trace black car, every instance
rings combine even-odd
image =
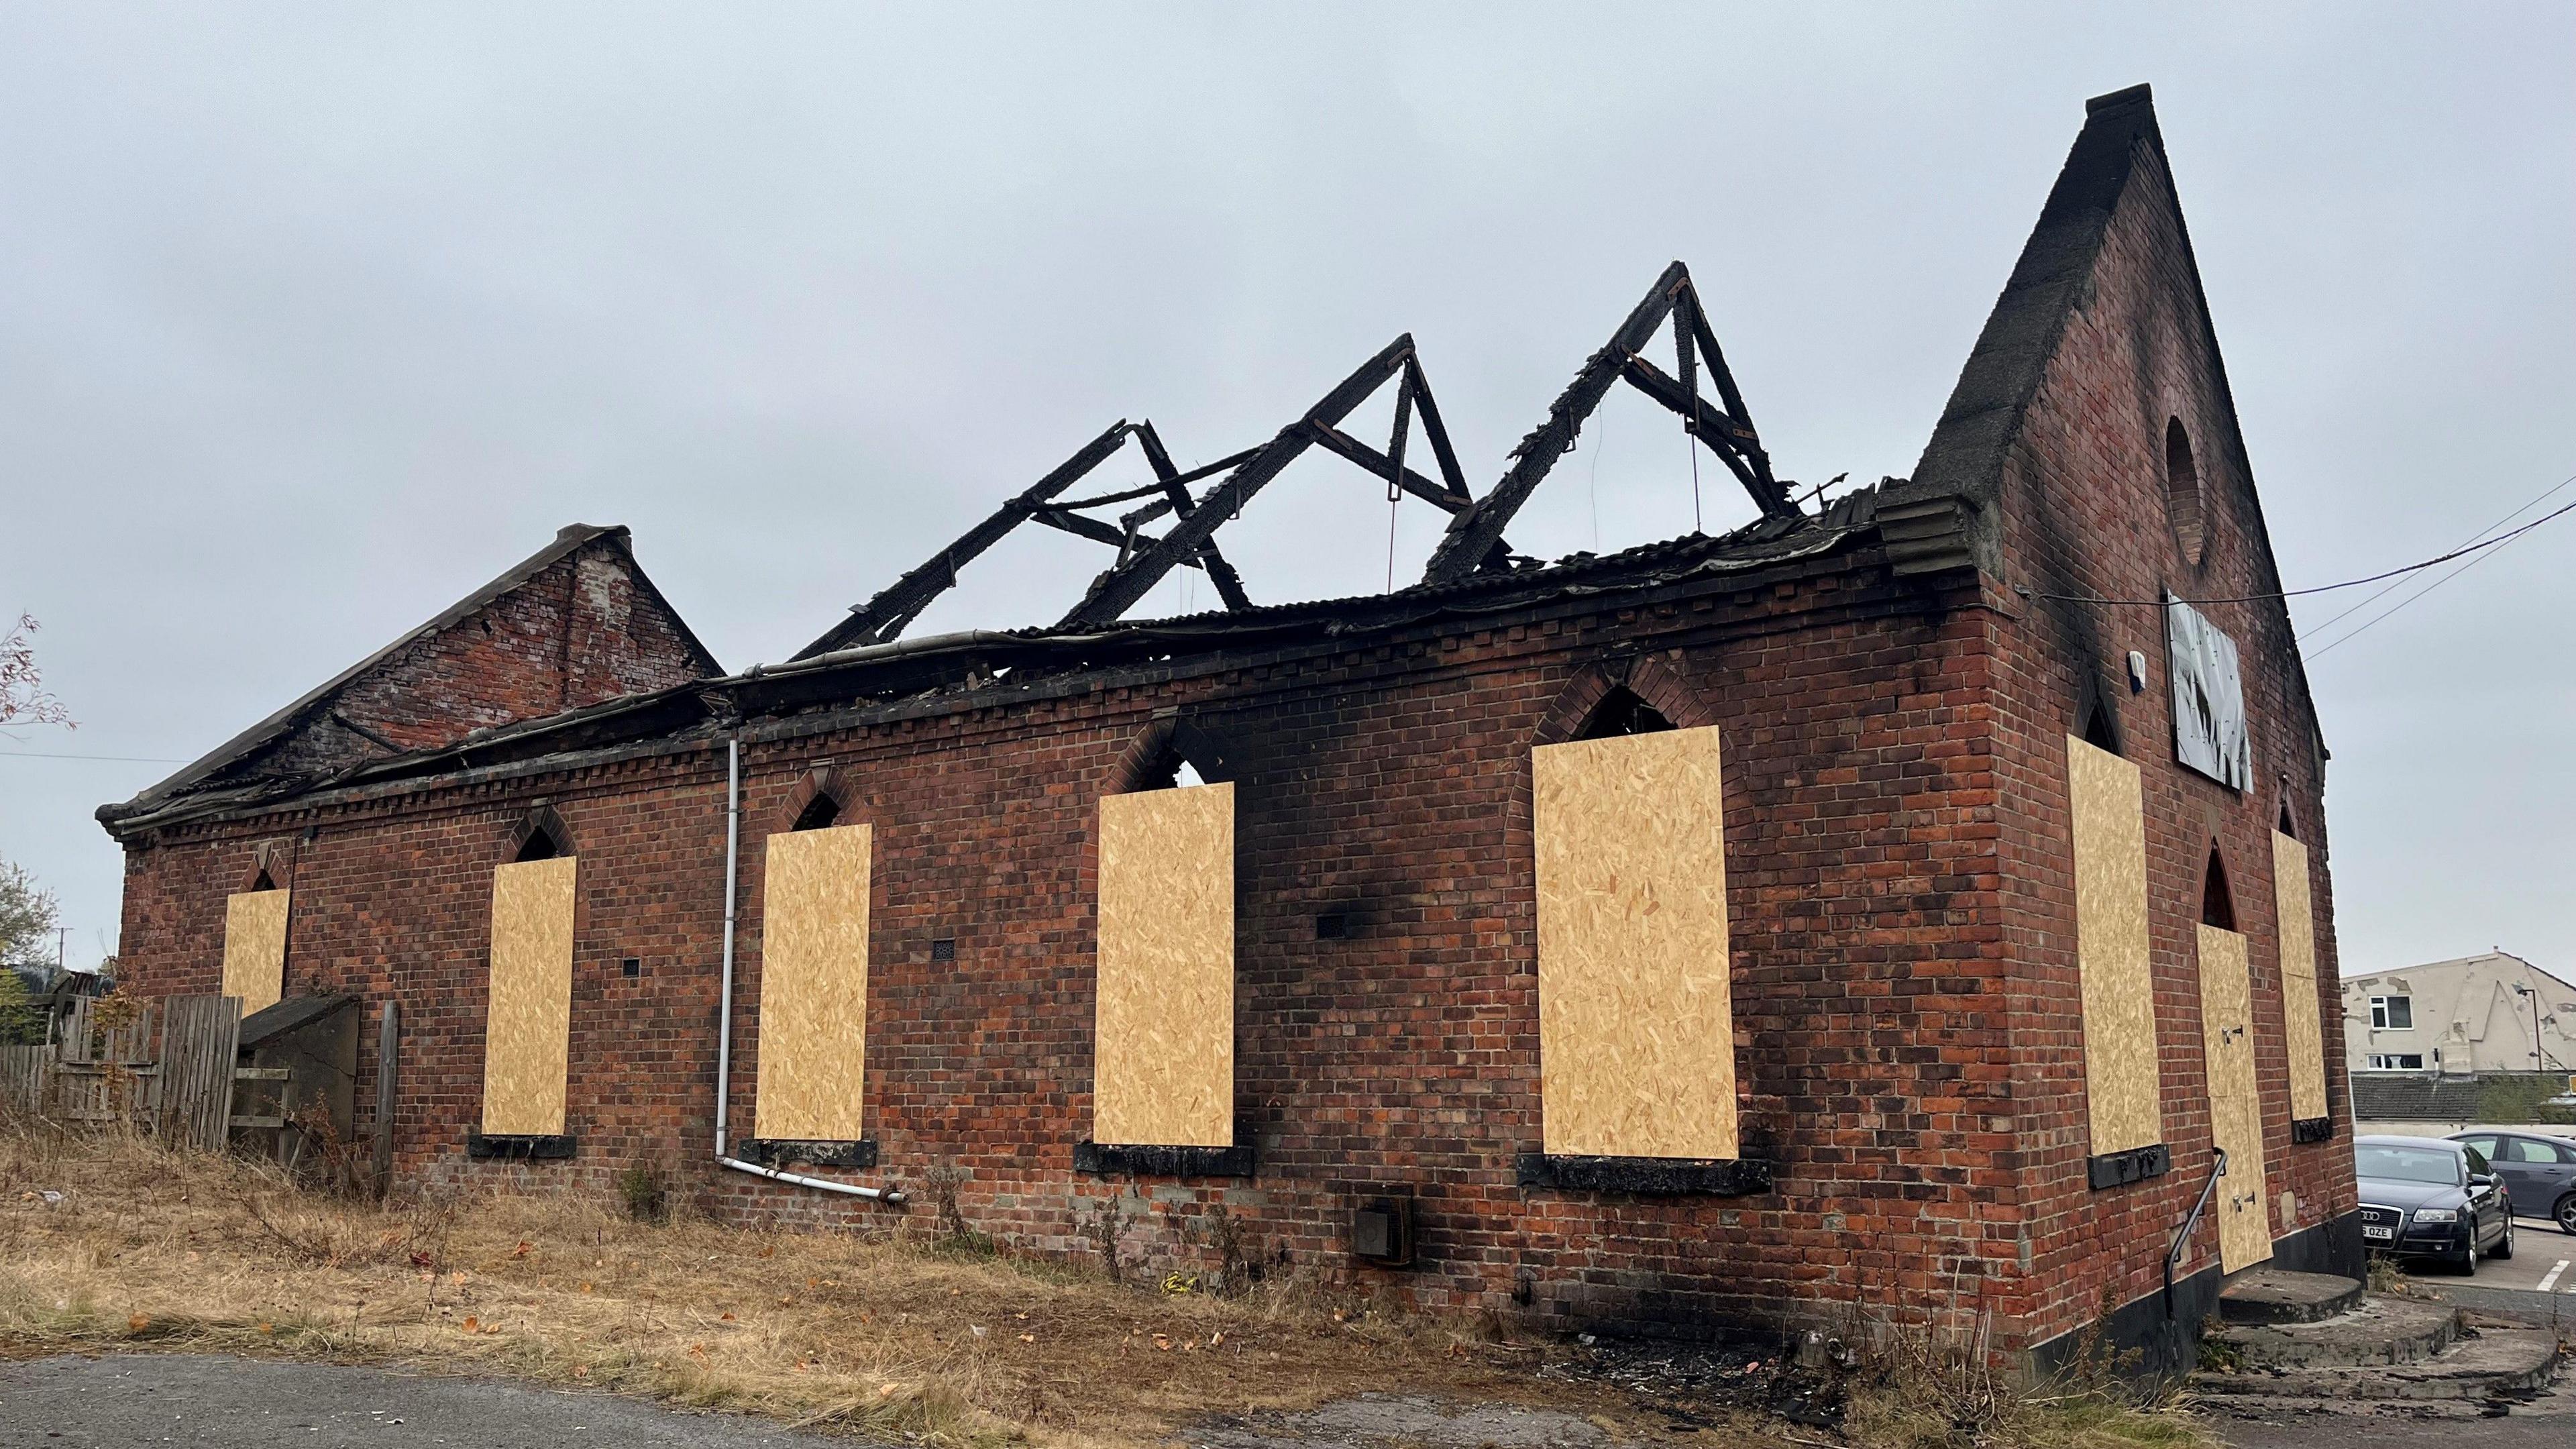
[[[2450,1140],[2464,1144],[2486,1158],[2503,1181],[2506,1193],[2528,1215],[2537,1212],[2552,1218],[2563,1233],[2576,1234],[2576,1140],[2508,1129],[2479,1128],[2452,1134]]]
[[[2437,1257],[2470,1274],[2482,1255],[2508,1260],[2514,1248],[2512,1208],[2508,1193],[2484,1156],[2468,1144],[2440,1139],[2371,1134],[2354,1140],[2364,1246],[2393,1255]]]

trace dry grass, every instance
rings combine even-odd
[[[1608,1381],[1535,1372],[1569,1350],[1483,1322],[1402,1313],[1294,1283],[1264,1285],[1246,1297],[1166,1296],[1071,1267],[960,1252],[892,1234],[758,1232],[681,1218],[659,1227],[634,1221],[610,1199],[501,1192],[370,1205],[305,1194],[266,1168],[218,1157],[172,1154],[126,1137],[80,1138],[0,1125],[0,1348],[15,1355],[69,1351],[205,1351],[489,1374],[750,1412],[809,1427],[954,1445],[1023,1441],[1062,1447],[1159,1443],[1203,1415],[1304,1408],[1357,1392],[1411,1392],[1459,1400],[1540,1403],[1590,1417],[1622,1441],[1673,1439],[1694,1431]],[[1964,1438],[2053,1449],[2198,1443],[2188,1424],[2088,1400],[2077,1418],[2044,1403],[2002,1414]],[[1894,1388],[1854,1399],[1853,1442],[1894,1447],[1963,1442],[1962,1427]],[[1731,1444],[1821,1444],[1820,1434],[1727,1412],[1693,1422]]]

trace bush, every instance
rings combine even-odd
[[[650,1162],[638,1162],[622,1170],[617,1179],[618,1192],[627,1215],[635,1221],[648,1224],[661,1224],[669,1219],[668,1188],[660,1165]]]

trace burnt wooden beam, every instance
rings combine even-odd
[[[1431,446],[1448,492],[1463,506],[1471,497],[1465,478],[1417,357],[1408,359],[1406,365],[1406,381],[1414,399],[1424,433]]]
[[[1759,441],[1752,418],[1694,291],[1689,302],[1688,320],[1700,355],[1718,392],[1725,412],[1743,428],[1746,436],[1738,443],[1763,491],[1756,496],[1766,514],[1795,511],[1788,497],[1786,486],[1774,478],[1768,456]]]
[[[1441,485],[1408,468],[1402,468],[1395,459],[1333,427],[1316,425],[1316,443],[1382,479],[1393,481],[1406,492],[1453,514],[1465,506]]]
[[[1072,628],[1113,623],[1155,586],[1174,567],[1195,557],[1217,528],[1238,514],[1244,503],[1319,440],[1318,427],[1331,428],[1400,370],[1415,349],[1410,335],[1400,336],[1329,391],[1306,415],[1282,428],[1276,436],[1199,501],[1196,512],[1134,558],[1100,575],[1059,627]]]
[[[958,570],[1029,519],[1050,500],[1097,467],[1118,450],[1130,432],[1130,424],[1122,419],[927,561],[910,571],[865,603],[853,607],[850,616],[793,657],[800,659],[846,647],[890,641],[939,595],[955,585]]]
[[[1562,455],[1571,449],[1584,423],[1621,376],[1624,361],[1641,350],[1674,307],[1676,297],[1688,286],[1688,272],[1681,262],[1674,261],[1621,323],[1605,346],[1591,356],[1550,407],[1548,417],[1515,447],[1510,468],[1491,491],[1454,516],[1422,575],[1424,584],[1450,584],[1471,575],[1492,555],[1509,522]]]
[[[1190,478],[1175,467],[1149,420],[1137,426],[1138,441],[1156,475],[1174,512],[1185,521],[1197,507],[1187,487]],[[1211,536],[1195,559],[1214,585],[1229,611],[1243,611],[1253,607],[1238,572],[1225,560]],[[1201,476],[1228,467],[1231,460],[1221,460],[1191,476]],[[1232,456],[1235,462],[1249,457],[1252,450]]]
[[[1738,448],[1739,424],[1701,397],[1685,391],[1682,384],[1641,357],[1631,357],[1623,370],[1624,376],[1643,393],[1683,418],[1687,432],[1723,461],[1766,513],[1772,510],[1759,483]]]

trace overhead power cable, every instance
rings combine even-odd
[[[2176,602],[2194,605],[2262,602],[2332,592],[2410,575],[2471,555],[2482,555],[2576,510],[2574,501],[2512,530],[2421,561],[2358,578],[2318,586],[2238,596],[2199,598],[2118,599],[2089,594],[2049,593],[2016,586],[2016,592],[2027,598],[2117,606],[2160,607]],[[2576,484],[2576,476],[2567,481]]]

